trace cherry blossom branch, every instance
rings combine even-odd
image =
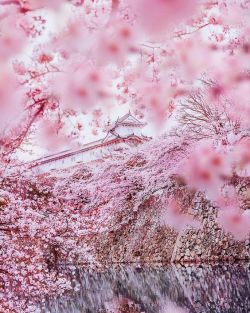
[[[194,33],[207,27],[208,26],[212,25],[211,24],[209,21],[208,23],[206,23],[202,25],[201,25],[195,29],[191,31],[187,32],[189,31],[184,32],[182,31],[178,31],[174,33],[176,34],[172,37],[170,38],[179,38],[190,35],[194,34]]]

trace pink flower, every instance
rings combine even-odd
[[[248,80],[241,82],[237,84],[233,91],[232,90],[230,94],[232,101],[231,99],[230,115],[231,119],[236,121],[240,123],[243,127],[248,127],[250,118],[250,109],[249,102],[248,98],[250,94],[250,85]],[[240,71],[237,71],[238,75],[241,75]],[[248,54],[247,59],[250,58]],[[247,66],[246,64],[243,66]]]
[[[12,72],[5,70],[2,67],[2,71],[0,77],[0,133],[9,129],[18,123],[22,117],[21,115],[23,112],[23,107],[25,99],[25,90],[21,88],[15,76]],[[13,131],[14,133],[14,128]]]
[[[155,127],[155,131],[161,131],[166,122],[171,115],[174,109],[173,102],[168,98],[170,97],[168,88],[164,82],[160,81],[156,83],[148,82],[147,77],[139,80],[135,84],[138,91],[138,96],[139,100],[135,107],[141,108],[145,112],[143,112],[152,123]],[[127,85],[131,85],[132,79],[137,79],[131,76],[131,83],[128,78]]]
[[[21,6],[24,10],[30,11],[40,9],[45,7],[48,8],[56,9],[60,5],[65,2],[67,1],[63,0],[20,0]]]
[[[20,62],[17,61],[13,62],[13,68],[16,74],[17,73],[19,75],[25,75],[27,73],[27,69],[24,63],[25,62]]]
[[[53,55],[52,57],[51,53],[42,52],[42,54],[41,52],[38,56],[38,62],[42,64],[50,63],[53,59]]]
[[[245,177],[249,176],[250,170],[250,140],[247,136],[246,138],[241,139],[235,146],[233,150],[233,159],[235,168],[238,175]]]
[[[218,222],[223,229],[227,232],[232,234],[237,240],[243,240],[247,238],[250,233],[250,216],[248,212],[242,213],[239,209],[235,208],[233,208],[228,210],[224,209],[225,210],[220,210],[218,216]]]
[[[184,214],[182,213],[183,209],[180,203],[173,197],[171,197],[168,201],[167,205],[167,209],[163,211],[163,219],[166,224],[174,228],[175,230],[180,231],[184,229],[188,226],[191,226],[195,228],[199,228],[200,227],[200,223],[192,218],[190,215]]]
[[[26,42],[26,38],[25,33],[18,23],[19,22],[18,15],[16,12],[12,12],[2,20],[0,19],[1,24],[0,27],[1,31],[0,32],[0,62],[4,62],[12,56],[19,53],[24,47]]]
[[[60,105],[63,110],[68,111],[72,110],[76,113],[84,113],[88,109],[92,110],[96,108],[100,103],[103,105],[111,98],[109,86],[110,84],[110,78],[104,70],[92,66],[86,63],[79,64],[78,62],[74,63],[72,62],[67,71],[61,73],[57,75],[52,76],[50,84],[51,91],[56,97],[60,99]]]
[[[240,205],[238,197],[234,188],[228,188],[228,190],[226,194],[224,195],[219,195],[214,201],[215,205],[219,207],[221,209],[229,210],[234,209]]]
[[[44,121],[40,122],[37,134],[37,139],[38,139],[41,146],[48,150],[53,152],[59,149],[64,149],[67,145],[67,139],[65,135],[63,134],[62,127],[63,126],[60,122],[47,120],[42,120]]]
[[[82,16],[78,16],[74,18],[76,19],[71,20],[66,24],[64,29],[60,32],[52,39],[48,50],[58,52],[61,57],[63,62],[64,62],[74,55],[75,56],[76,54],[79,58],[79,54],[82,56],[86,55],[92,47],[96,37],[91,35],[88,29],[85,21]]]
[[[122,20],[113,20],[109,27],[100,37],[97,44],[97,49],[95,46],[95,54],[99,63],[103,64],[110,63],[115,63],[121,65],[125,61],[129,54],[133,49],[135,42],[135,31],[130,24],[126,23]]]
[[[154,34],[165,31],[175,24],[188,17],[193,13],[195,6],[196,0],[190,0],[189,1],[183,0],[140,0],[132,2],[131,0],[132,5],[135,9],[138,16],[140,22],[144,30]]]
[[[225,177],[230,176],[231,174],[231,158],[226,154],[219,151],[214,148],[212,144],[208,142],[204,142],[203,144],[199,143],[187,161],[182,169],[182,175],[185,179],[189,186],[193,188],[198,190],[207,191],[210,196],[215,193],[220,193],[220,187],[223,185]]]

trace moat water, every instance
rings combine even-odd
[[[157,266],[135,265],[120,267],[113,267],[103,270],[89,270],[78,267],[67,268],[67,272],[71,273],[71,280],[76,290],[69,294],[61,296],[56,299],[47,299],[42,312],[59,313],[250,313],[250,264],[243,263],[231,265],[227,264],[195,266]]]

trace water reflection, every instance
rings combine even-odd
[[[71,279],[76,291],[71,294],[65,295],[55,300],[47,299],[42,312],[61,313],[152,313],[173,313],[177,312],[198,313],[250,313],[250,295],[249,264],[237,264],[233,265],[179,266],[151,268],[144,266],[140,267],[136,266],[110,268],[104,271],[88,270],[79,268],[63,269],[70,272]]]

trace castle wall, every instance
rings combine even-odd
[[[243,241],[238,241],[230,234],[224,232],[217,222],[218,209],[211,206],[208,201],[202,199],[194,205],[193,212],[194,210],[194,216],[200,220],[202,224],[201,229],[195,229],[190,227],[179,233],[175,245],[172,257],[172,262],[200,262],[219,261],[250,260],[250,238]]]
[[[35,174],[40,174],[48,172],[52,170],[56,170],[68,168],[78,164],[79,163],[86,163],[94,161],[100,159],[109,157],[124,150],[130,147],[123,141],[117,141],[110,144],[102,145],[101,147],[97,147],[93,149],[80,152],[76,154],[69,156],[62,157],[58,157],[54,160],[38,165],[33,167],[32,170]]]
[[[119,136],[123,137],[127,137],[132,135],[133,134],[140,137],[141,135],[141,128],[134,127],[130,126],[120,125],[116,127],[115,132],[120,135]]]

